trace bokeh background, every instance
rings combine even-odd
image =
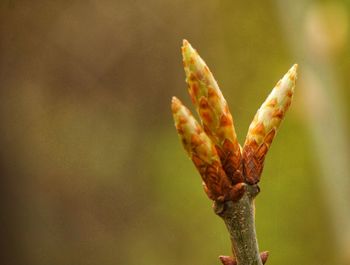
[[[182,39],[187,38],[206,61],[217,79],[233,113],[239,140],[243,142],[248,127],[257,109],[275,84],[294,62],[299,64],[299,77],[293,104],[267,157],[256,209],[257,231],[261,250],[270,250],[269,264],[333,264],[350,265],[350,148],[349,135],[350,63],[349,18],[350,5],[348,1],[275,0],[263,1],[195,0],[191,1],[139,0],[91,0],[49,1],[1,0],[0,10],[0,99],[0,156],[0,263],[8,265],[116,264],[139,265],[219,264],[218,255],[230,255],[230,241],[222,221],[213,214],[210,202],[202,190],[200,178],[181,146],[174,128],[169,105],[174,94],[191,106],[184,79],[180,50]]]

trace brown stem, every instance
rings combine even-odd
[[[232,250],[236,259],[237,265],[263,265],[260,257],[256,234],[254,216],[254,199],[259,191],[259,187],[256,185],[246,185],[246,192],[240,200],[236,202],[231,201],[219,202],[214,203],[214,212],[223,219],[229,232],[232,244]]]

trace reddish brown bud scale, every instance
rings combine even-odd
[[[269,256],[269,252],[267,251],[263,251],[265,252],[260,253],[260,257],[262,261],[263,264],[265,264]]]
[[[234,257],[226,256],[219,256],[219,258],[223,265],[237,265],[237,261],[236,260]],[[260,253],[260,257],[263,264],[265,264],[267,260],[269,255],[268,251],[267,251]]]
[[[232,257],[228,256],[219,256],[219,258],[223,265],[237,265],[236,259]]]
[[[242,182],[236,184],[227,192],[229,192],[229,196],[226,197],[233,201],[237,201],[241,199],[241,198],[244,194],[246,190],[246,184]]]
[[[227,139],[226,139],[223,144],[222,148],[216,146],[216,149],[221,160],[224,168],[228,175],[232,176],[232,183],[235,184],[241,182],[243,182],[242,167],[243,167],[241,161],[241,154],[240,150],[235,150],[231,141]]]

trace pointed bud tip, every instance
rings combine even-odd
[[[184,55],[185,51],[186,52],[192,53],[196,51],[195,50],[191,45],[186,39],[183,39],[182,51]]]
[[[296,73],[298,68],[298,64],[294,64],[291,68],[290,71],[292,71]]]
[[[190,45],[189,44],[189,42],[185,39],[183,39],[183,43],[182,41],[183,45],[183,47],[186,46]]]
[[[178,111],[182,104],[180,100],[177,97],[173,96],[171,102],[171,108],[173,113],[176,113]]]
[[[173,96],[171,100],[172,102],[172,103],[180,101],[176,96]]]
[[[295,81],[296,77],[297,79],[297,74],[298,64],[295,64],[289,69],[288,74],[293,81]]]

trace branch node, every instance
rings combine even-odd
[[[225,203],[220,201],[214,201],[213,208],[213,209],[215,213],[216,214],[220,216],[222,216],[223,213],[225,209]]]

